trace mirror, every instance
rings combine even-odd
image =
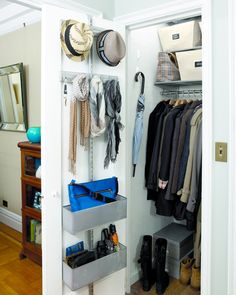
[[[25,81],[24,76],[23,63],[13,65],[0,68],[0,130],[7,131],[11,131],[26,132],[28,125],[27,118],[26,95]]]

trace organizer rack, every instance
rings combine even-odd
[[[78,72],[62,71],[61,73],[60,82],[67,84],[69,84],[73,83],[74,78],[79,74],[84,74],[92,78],[92,76],[98,75],[102,80],[106,80],[113,79],[117,80],[119,78],[116,76],[100,74],[95,74],[97,73],[92,74],[85,72]]]
[[[108,204],[71,213],[70,206],[63,206],[63,229],[74,235],[82,231],[87,231],[89,249],[94,250],[94,241],[93,228],[104,224],[120,220],[127,217],[127,199],[119,195],[118,195],[116,201]],[[122,269],[126,267],[127,263],[127,251],[125,246],[120,245],[120,251],[112,253],[104,257],[91,262],[74,269],[70,268],[63,260],[63,279],[66,284],[72,291],[88,285],[89,289],[89,295],[93,295],[93,282]],[[90,78],[97,74],[103,81],[112,79],[118,80],[117,76],[98,74],[93,73],[93,57],[90,52],[88,63],[89,61],[88,72],[79,72],[61,71],[60,76],[61,74],[60,81],[65,84],[64,94],[67,94],[67,90],[66,85],[73,83],[74,78],[79,74],[86,74]],[[94,145],[93,138],[90,136],[89,145],[88,161],[89,173],[89,178],[91,182],[94,178]]]

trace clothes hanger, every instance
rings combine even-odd
[[[169,105],[174,106],[176,102],[176,99],[170,99],[169,101]]]

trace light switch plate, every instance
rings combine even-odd
[[[215,145],[215,161],[223,162],[227,162],[227,143],[225,142],[216,142]]]

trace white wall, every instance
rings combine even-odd
[[[156,79],[156,72],[158,52],[162,49],[161,48],[157,32],[158,26],[153,26],[130,31],[128,37],[127,82],[127,92],[128,90],[126,108],[130,118],[126,127],[128,131],[127,138],[127,162],[129,174],[126,176],[130,178],[130,188],[129,211],[128,219],[129,229],[129,247],[128,251],[129,255],[129,272],[131,284],[135,282],[139,279],[139,272],[140,266],[137,262],[140,254],[141,244],[143,235],[152,235],[172,221],[173,218],[156,215],[155,210],[154,201],[147,201],[147,190],[145,187],[144,172],[146,153],[146,149],[148,122],[149,116],[154,108],[162,99],[160,95],[160,88],[154,86]],[[136,174],[135,178],[131,177],[132,173],[132,141],[136,109],[138,96],[141,88],[141,82],[135,82],[134,78],[136,71],[142,71],[145,75],[145,99],[144,124],[143,135],[138,164],[136,168]],[[149,42],[143,42],[143,40],[149,40]],[[137,54],[140,54],[140,58],[137,58]]]
[[[132,0],[128,1],[124,0],[114,0],[115,4],[115,16],[119,16],[121,15],[131,13],[140,10],[156,6],[160,4],[165,4],[166,2],[170,2],[170,0],[145,0],[147,1],[139,0],[135,0],[137,1]]]
[[[40,93],[41,77],[41,68],[40,64],[41,60],[41,25],[39,22],[0,37],[0,67],[16,63],[23,62],[25,69],[26,81],[28,114],[29,126],[40,126],[40,105],[41,97]],[[8,209],[17,214],[21,215],[21,184],[20,180],[21,174],[20,151],[17,145],[18,142],[27,140],[25,133],[0,131],[0,206],[2,206],[2,201],[3,199],[8,201]]]
[[[111,19],[113,18],[115,14],[114,13],[115,11],[114,0],[98,0],[100,1],[94,0],[80,0],[77,2],[84,5],[98,10],[102,12],[103,12],[104,19],[105,18]]]

